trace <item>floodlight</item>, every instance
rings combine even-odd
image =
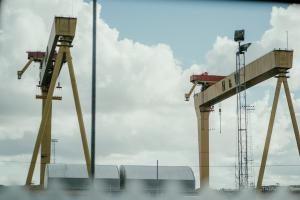
[[[243,30],[236,30],[234,34],[234,41],[238,42],[243,41],[244,41],[244,35],[245,31]]]
[[[241,45],[239,48],[239,53],[241,53],[246,52],[249,47],[251,44],[252,43],[248,43]]]

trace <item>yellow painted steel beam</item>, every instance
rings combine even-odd
[[[72,88],[75,104],[80,131],[81,137],[84,153],[85,159],[86,161],[87,171],[90,176],[91,160],[91,159],[87,141],[85,128],[83,118],[82,113],[79,96],[78,93],[77,85],[74,70],[70,50],[68,47],[66,50],[66,57],[69,70],[69,72]]]
[[[274,50],[259,58],[248,64],[244,67],[241,70],[240,76],[244,76],[245,72],[245,80],[241,77],[240,79],[242,84],[246,83],[246,87],[249,88],[278,74],[288,70],[288,69],[292,68],[293,51],[287,50]],[[236,94],[236,89],[237,85],[235,79],[236,81],[236,73],[234,72],[223,79],[212,85],[205,90],[201,92],[194,95],[194,99],[195,105],[208,107],[213,105],[219,102]]]
[[[298,149],[299,155],[300,153],[300,136],[295,114],[291,97],[288,85],[287,78],[285,74],[280,74],[277,83],[273,102],[270,119],[267,134],[263,153],[257,182],[257,190],[261,190],[267,159],[272,133],[276,111],[277,108],[280,91],[281,85],[283,83],[285,91],[287,101],[289,109],[293,127],[296,141]]]
[[[259,172],[257,183],[257,189],[260,190],[262,186],[263,176],[264,176],[265,168],[267,160],[269,149],[272,133],[275,117],[276,112],[279,98],[282,81],[282,78],[278,78],[275,91],[274,99],[273,101],[271,113],[266,137],[265,142],[262,158],[260,167]]]
[[[298,150],[300,156],[300,138],[299,129],[297,123],[296,117],[294,109],[290,92],[288,84],[286,77],[284,80],[283,78],[283,83],[285,91],[287,101],[290,113],[291,118],[294,131],[296,141],[298,149]]]
[[[41,156],[40,167],[40,184],[41,188],[44,188],[44,182],[46,165],[50,163],[51,153],[51,137],[52,115],[52,102],[51,100],[50,110],[47,122],[47,124],[44,136],[41,143],[41,153],[40,158]],[[43,115],[45,110],[44,110],[46,102],[46,99],[43,99],[42,106],[42,115]],[[47,92],[43,92],[43,95],[47,96]]]
[[[199,158],[199,162],[200,182],[200,186],[203,187],[209,187],[209,114],[211,110],[210,108],[205,108],[201,107],[203,108],[197,108],[198,133],[198,138]]]

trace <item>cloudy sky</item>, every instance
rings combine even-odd
[[[272,4],[228,3],[214,4],[205,2],[155,1],[151,3],[147,2],[127,1],[104,1],[98,4],[97,79],[97,164],[141,164],[154,165],[158,159],[160,165],[190,165],[198,178],[197,129],[193,101],[184,102],[184,93],[190,89],[189,75],[207,71],[213,74],[227,75],[235,69],[234,63],[236,46],[232,39],[234,28],[246,28],[247,39],[253,43],[247,54],[247,60],[252,60],[276,48],[286,48],[286,30],[289,34],[289,48],[294,49],[294,67],[291,71],[289,81],[298,121],[300,106],[300,83],[297,79],[300,75],[300,32],[300,7],[296,5]],[[17,80],[16,71],[26,63],[26,50],[45,50],[54,16],[74,16],[78,18],[78,24],[72,52],[87,132],[90,138],[91,54],[91,2],[80,0],[55,0],[51,1],[31,0],[10,0],[3,3],[1,12],[0,53],[1,72],[0,101],[0,184],[24,184],[41,116],[41,102],[34,97],[40,91],[36,87],[39,71],[36,63],[24,74],[22,80]],[[300,172],[300,161],[285,99],[282,91],[273,133],[264,184],[299,184]],[[236,126],[230,122],[235,121],[235,98],[230,98],[219,105],[222,109],[222,134],[219,133],[219,117],[217,112],[211,113],[211,129],[210,137],[211,155],[211,186],[215,188],[235,187],[234,171],[236,146]],[[56,163],[84,163],[83,154],[67,68],[63,66],[60,79],[63,89],[56,91],[56,95],[62,95],[63,101],[55,101],[53,108],[53,137],[59,139],[56,150]],[[248,90],[249,103],[256,108],[250,115],[249,131],[252,135],[253,157],[253,181],[257,176],[276,82],[275,77]],[[35,176],[36,184],[39,177]]]

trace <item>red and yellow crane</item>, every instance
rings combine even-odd
[[[57,96],[53,96],[57,81],[64,63],[68,64],[70,78],[77,115],[80,131],[83,148],[88,174],[90,173],[90,167],[91,161],[83,118],[74,70],[70,48],[73,47],[72,42],[75,36],[77,18],[61,17],[55,17],[54,20],[47,47],[45,52],[27,52],[28,56],[28,61],[24,67],[19,71],[17,73],[19,80],[32,62],[36,62],[40,63],[40,80],[38,85],[41,90],[41,95],[36,95],[36,98],[42,99],[42,117],[32,156],[26,181],[26,185],[31,185],[38,154],[40,147],[41,147],[40,179],[40,185],[43,189],[44,183],[45,171],[46,165],[50,163],[51,149],[51,129],[52,107],[52,100],[61,100],[62,98]]]
[[[193,84],[192,88],[189,93],[185,94],[186,100],[189,100],[189,98],[196,85],[202,85],[201,92],[196,93],[194,96],[194,104],[197,117],[198,129],[199,159],[200,183],[201,187],[209,184],[209,114],[215,104],[220,102],[236,94],[237,92],[236,88],[238,87],[237,80],[239,78],[241,84],[245,84],[247,89],[260,83],[270,78],[275,77],[277,78],[277,83],[267,133],[257,183],[257,189],[261,189],[270,143],[278,101],[281,85],[283,83],[291,118],[298,150],[300,155],[300,137],[294,109],[288,84],[287,73],[292,67],[293,55],[293,51],[287,50],[274,50],[257,59],[243,67],[239,75],[244,77],[237,77],[236,71],[227,76],[213,76],[206,73],[199,75],[192,75],[190,80]]]

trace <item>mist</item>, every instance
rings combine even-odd
[[[16,199],[29,200],[40,199],[45,200],[56,199],[69,200],[73,199],[80,200],[98,199],[115,200],[121,199],[124,200],[140,199],[138,200],[159,199],[169,200],[190,199],[194,199],[225,200],[236,200],[240,199],[247,200],[257,199],[258,200],[262,199],[267,200],[280,200],[284,199],[293,200],[299,199],[300,194],[299,189],[296,191],[286,187],[279,187],[275,190],[271,192],[258,192],[253,188],[239,191],[235,190],[226,191],[222,190],[213,190],[208,188],[202,189],[197,192],[189,193],[181,193],[179,188],[174,185],[169,185],[166,190],[148,191],[140,185],[136,187],[121,191],[116,191],[112,192],[104,189],[105,188],[98,184],[90,184],[89,188],[81,190],[65,190],[63,185],[60,183],[56,183],[56,185],[50,189],[40,190],[31,190],[27,189],[22,186],[4,187],[0,188],[0,199]]]

